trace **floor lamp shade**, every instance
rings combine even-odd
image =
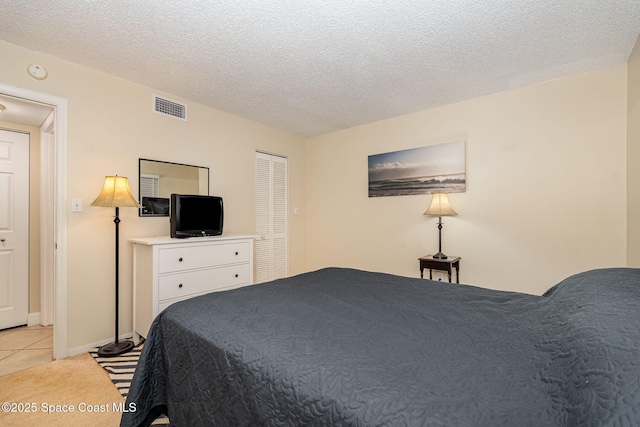
[[[432,257],[440,259],[447,259],[447,256],[442,251],[442,216],[453,216],[458,214],[453,209],[450,204],[446,193],[434,193],[430,207],[423,214],[427,216],[436,216],[440,219],[438,220],[439,242],[439,250],[437,254]]]
[[[92,206],[109,207],[115,207],[115,217],[114,221],[115,225],[115,341],[99,348],[98,355],[102,357],[113,357],[128,352],[134,347],[134,343],[128,340],[120,341],[118,332],[119,312],[119,225],[120,221],[119,214],[119,207],[128,207],[143,208],[132,195],[129,187],[128,178],[119,176],[106,176],[103,188],[101,192],[98,196],[91,204]]]
[[[106,176],[103,188],[101,192],[95,200],[91,204],[92,206],[109,207],[130,207],[143,208],[136,200],[131,193],[129,185],[128,177],[117,176]]]

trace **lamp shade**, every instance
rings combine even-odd
[[[424,213],[424,215],[431,216],[453,216],[457,214],[452,208],[448,200],[448,195],[445,193],[437,193],[433,195],[431,204],[428,209]]]
[[[130,207],[143,208],[136,200],[131,193],[127,177],[117,176],[106,176],[103,188],[101,192],[95,200],[91,204],[91,206],[110,207]]]

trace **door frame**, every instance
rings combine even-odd
[[[67,267],[66,222],[67,176],[67,137],[68,115],[68,103],[67,99],[57,97],[21,88],[13,87],[0,83],[0,93],[48,105],[54,108],[55,114],[54,121],[55,137],[51,172],[53,176],[49,177],[54,181],[54,195],[53,212],[54,216],[53,227],[54,242],[50,250],[53,254],[54,259],[53,274],[54,300],[54,332],[53,355],[54,359],[62,359],[68,356],[67,341]]]
[[[55,247],[54,222],[54,205],[55,183],[52,179],[55,175],[54,171],[55,151],[55,111],[52,111],[40,127],[40,169],[41,173],[40,180],[40,284],[41,295],[40,302],[40,325],[47,326],[53,324],[55,311],[54,296],[55,289],[54,285],[55,259],[54,254],[49,248]]]

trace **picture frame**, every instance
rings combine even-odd
[[[466,173],[465,140],[460,140],[451,142],[373,155],[368,156],[368,197],[379,197],[443,193],[458,193],[466,191]]]

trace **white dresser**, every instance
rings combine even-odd
[[[164,309],[175,302],[211,292],[225,290],[253,284],[253,249],[254,235],[229,235],[183,239],[171,238],[167,236],[129,239],[133,244],[133,316],[134,340],[138,343],[140,336],[146,337],[153,319]]]

